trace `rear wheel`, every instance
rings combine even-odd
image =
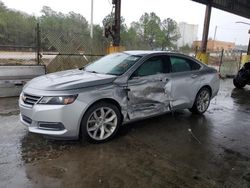
[[[81,130],[82,138],[90,141],[96,143],[100,143],[105,142],[111,139],[115,135],[118,130],[121,123],[121,114],[119,110],[115,105],[105,102],[102,102],[95,104],[88,109],[84,116],[82,120],[81,126]]]
[[[192,108],[188,110],[190,110],[193,113],[198,114],[202,114],[208,109],[210,102],[211,97],[210,90],[208,88],[204,87],[198,92],[198,93],[196,97],[195,101]]]

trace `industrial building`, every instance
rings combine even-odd
[[[207,42],[207,50],[210,51],[219,51],[223,49],[225,50],[223,51],[230,51],[234,49],[235,49],[235,44],[234,42],[230,42],[215,40],[209,39]],[[193,48],[198,48],[196,47],[200,48],[201,46],[201,41],[194,41],[193,44]]]
[[[185,22],[180,22],[178,25],[180,36],[181,36],[177,42],[177,46],[178,48],[183,46],[187,45],[191,47],[193,43],[193,41],[197,40],[198,29],[198,25],[193,24],[189,24]]]

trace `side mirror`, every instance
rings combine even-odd
[[[141,77],[137,76],[132,76],[134,77],[130,77],[130,80],[134,79],[132,80],[137,80]]]

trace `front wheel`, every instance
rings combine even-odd
[[[121,123],[121,114],[119,110],[115,105],[108,103],[104,102],[100,102],[100,103],[95,104],[88,109],[84,116],[82,120],[81,126],[81,130],[82,136],[83,138],[95,143],[100,143],[105,142],[111,139],[115,135],[118,130]]]
[[[203,88],[199,91],[197,95],[194,103],[192,108],[190,109],[189,109],[192,113],[199,114],[203,114],[208,109],[210,102],[211,97],[210,90],[207,88],[205,87]]]

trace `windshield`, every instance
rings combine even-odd
[[[124,53],[114,53],[116,54],[111,54],[104,57],[88,65],[84,70],[90,72],[105,74],[120,75],[121,75],[125,72],[141,58],[141,56],[137,56]]]

